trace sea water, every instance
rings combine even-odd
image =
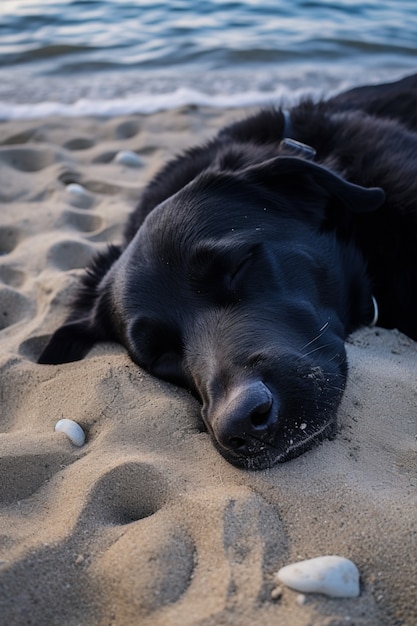
[[[417,70],[417,0],[248,0],[238,1],[216,0],[175,0],[168,2],[153,0],[0,0],[0,119],[6,119],[52,115],[112,115],[138,112],[147,113],[188,104],[216,106],[236,106],[276,103],[296,98],[305,93],[315,96],[360,84],[394,80]]]

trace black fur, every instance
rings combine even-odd
[[[417,80],[415,75],[392,84],[358,88],[317,104],[307,100],[291,109],[289,126],[281,110],[266,110],[225,128],[207,145],[196,147],[168,163],[147,187],[139,205],[127,222],[123,246],[111,248],[90,266],[66,324],[55,332],[40,358],[39,363],[62,363],[83,358],[96,341],[113,340],[123,344],[135,362],[158,377],[191,389],[202,403],[202,417],[220,452],[233,463],[248,468],[264,468],[302,453],[316,441],[334,433],[337,409],[345,386],[347,367],[344,342],[350,332],[371,322],[374,312],[372,296],[379,302],[379,325],[400,330],[417,340]],[[316,150],[315,160],[282,140],[284,133]]]

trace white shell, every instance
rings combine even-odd
[[[77,183],[71,183],[66,186],[66,191],[71,194],[76,195],[82,196],[83,195],[87,195],[88,193],[85,188],[81,185]]]
[[[280,569],[276,575],[279,581],[291,588],[302,593],[321,593],[333,597],[356,597],[360,594],[359,579],[359,572],[355,564],[347,558],[332,555],[328,555],[302,561],[288,565]]]
[[[119,164],[124,165],[131,167],[139,167],[143,165],[142,159],[134,152],[130,151],[120,151],[115,155],[114,161]]]
[[[83,430],[79,424],[72,420],[68,419],[61,419],[56,423],[55,428],[55,432],[61,432],[65,433],[74,445],[80,447],[84,445],[85,441],[85,434]]]

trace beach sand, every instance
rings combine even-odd
[[[340,411],[338,436],[295,460],[266,471],[248,472],[231,467],[215,450],[200,423],[199,405],[187,392],[148,376],[130,361],[122,347],[109,343],[96,346],[84,361],[56,366],[37,366],[36,360],[49,335],[64,319],[78,276],[93,253],[120,239],[123,222],[140,195],[142,187],[170,156],[211,136],[223,123],[244,116],[244,111],[222,111],[191,107],[157,114],[113,119],[56,119],[4,122],[0,126],[0,625],[73,626],[247,626],[253,624],[291,626],[370,626],[417,625],[417,344],[395,330],[364,329],[349,340],[350,379]],[[344,555],[356,562],[362,578],[359,598],[333,599],[314,594],[303,597],[287,588],[275,592],[277,569],[291,562],[326,554]],[[63,417],[79,421],[87,435],[87,445],[76,449],[64,434],[54,432],[55,423]],[[117,165],[113,157],[121,150],[135,150],[143,160],[140,168]],[[71,192],[70,182],[82,184],[89,193],[81,196]]]

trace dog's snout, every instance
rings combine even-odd
[[[271,392],[263,382],[258,381],[236,388],[225,400],[216,412],[216,418],[213,423],[213,429],[215,437],[223,448],[237,453],[249,455],[257,452],[268,440],[273,433],[277,420],[277,412]]]

